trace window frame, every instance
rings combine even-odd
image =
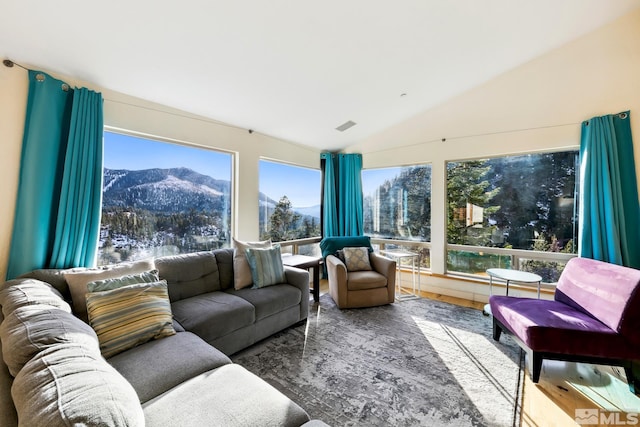
[[[115,134],[167,144],[175,145],[188,148],[192,148],[217,152],[229,156],[229,202],[230,212],[228,230],[229,239],[225,247],[232,247],[232,238],[235,234],[237,222],[237,199],[236,195],[237,177],[236,173],[237,169],[238,153],[227,149],[197,143],[189,141],[166,137],[107,125],[103,125],[103,131]],[[100,246],[96,250],[96,259],[99,263]],[[103,209],[103,202],[101,199],[101,216]],[[103,159],[103,171],[105,167]],[[101,228],[102,226],[102,217],[101,219]]]
[[[322,171],[320,167],[315,168],[299,164],[292,162],[265,156],[260,156],[258,159],[258,211],[260,211],[260,193],[264,193],[261,189],[261,178],[260,174],[261,162],[275,163],[276,164],[318,172],[318,182],[319,186],[318,191],[318,204],[320,207],[320,217],[317,225],[319,232],[317,236],[312,236],[299,239],[282,240],[277,242],[283,246],[295,246],[297,251],[298,243],[299,241],[302,246],[304,242],[315,241],[319,241],[322,236],[322,210],[323,206],[322,193],[323,180],[322,179]],[[261,237],[263,232],[260,228],[260,212],[258,212],[258,232]],[[265,218],[265,222],[268,221],[269,218]],[[290,241],[290,245],[286,243]],[[280,200],[276,200],[277,203]]]
[[[429,162],[421,162],[408,164],[404,164],[396,166],[383,166],[367,168],[363,168],[361,172],[361,178],[363,181],[363,202],[368,195],[364,193],[364,179],[363,174],[369,171],[388,169],[398,169],[420,167],[429,167],[429,221],[428,225],[429,229],[429,240],[417,240],[419,239],[409,240],[392,237],[378,237],[370,236],[372,240],[382,243],[384,245],[392,241],[405,242],[407,246],[417,245],[423,247],[430,247],[431,243],[431,231],[433,228],[433,161]],[[363,225],[364,234],[367,235],[367,231],[364,228],[364,223]],[[363,205],[363,217],[365,216],[364,207]]]

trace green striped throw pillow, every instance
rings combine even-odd
[[[87,294],[87,309],[90,323],[98,337],[102,355],[107,358],[148,341],[176,334],[173,327],[171,307],[169,301],[166,281],[162,280],[158,282],[132,285],[121,287],[113,290],[101,292],[95,292]]]
[[[270,248],[263,249],[257,248],[250,248],[246,249],[247,260],[250,266],[253,283],[253,288],[260,288],[285,282],[285,277],[283,264],[279,245],[275,245]]]
[[[153,270],[137,274],[130,274],[119,277],[89,282],[87,285],[87,289],[89,293],[94,292],[106,291],[111,290],[125,286],[142,283],[151,283],[159,281],[158,270]]]

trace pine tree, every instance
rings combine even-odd
[[[449,244],[457,244],[486,245],[490,240],[491,230],[488,226],[488,217],[499,210],[500,206],[489,204],[500,191],[500,188],[492,188],[488,178],[491,167],[486,161],[467,161],[458,163],[449,163],[447,176],[448,214],[447,235]],[[467,226],[467,214],[466,210],[468,205],[474,205],[483,208],[484,212],[481,227]]]
[[[285,194],[276,205],[274,210],[269,219],[270,226],[269,231],[265,234],[273,241],[282,241],[296,239],[297,237],[296,225],[300,220],[301,216],[292,210],[291,202]]]

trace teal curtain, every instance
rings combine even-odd
[[[328,153],[321,153],[321,169],[323,174],[322,197],[322,213],[321,217],[322,223],[322,236],[339,236],[337,209],[337,193],[335,185],[336,180],[335,175],[334,163],[333,158],[336,154]]]
[[[362,154],[345,154],[321,153],[321,163],[323,171],[323,211],[322,219],[323,237],[346,236],[363,236],[363,199],[361,173],[362,167]]]
[[[640,214],[633,146],[629,111],[618,114],[595,117],[582,123],[580,154],[580,188],[581,200],[580,205],[579,256],[586,257],[640,269]]]
[[[99,231],[102,170],[102,136],[103,128],[102,95],[85,89],[72,89],[65,83],[41,72],[29,71],[29,87],[14,224],[7,273],[9,279],[37,268],[87,266],[94,264]]]

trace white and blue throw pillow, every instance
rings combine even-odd
[[[246,249],[247,260],[250,266],[253,283],[253,288],[260,288],[285,282],[285,274],[279,245],[275,245],[270,248],[250,248]]]

